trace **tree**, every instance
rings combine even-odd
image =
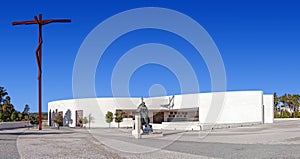
[[[3,117],[2,108],[0,111],[0,122],[3,122]]]
[[[283,102],[283,103],[286,107],[288,100],[287,94],[284,94],[284,95],[280,97],[280,101]]]
[[[63,123],[63,116],[62,115],[58,115],[54,118],[54,122],[58,124],[58,130],[60,127]]]
[[[80,127],[82,127],[83,122],[83,118],[79,118]]]
[[[39,124],[38,123],[38,119],[37,115],[33,114],[30,114],[29,117],[30,124],[35,125]]]
[[[293,108],[293,116],[294,118],[297,117],[296,113],[294,112],[299,111],[299,104],[300,96],[298,94],[294,94],[291,96],[291,100],[290,98]]]
[[[22,113],[24,115],[26,115],[27,114],[28,116],[30,108],[29,105],[26,104]]]
[[[5,87],[0,87],[0,104],[1,106],[4,100],[4,97],[9,94],[5,91],[7,90],[3,88]]]
[[[24,109],[22,113],[22,117],[23,115],[22,120],[28,121],[29,117],[29,112],[30,108],[28,104],[27,103],[24,107]]]
[[[24,119],[26,117],[27,121],[29,117],[28,116],[29,106],[27,105],[26,104],[23,112],[24,112],[24,114],[20,113],[21,112],[15,110],[13,104],[11,102],[11,98],[6,91],[7,90],[3,88],[5,87],[0,87],[0,120],[1,122],[12,121],[20,121]]]
[[[87,124],[88,122],[88,121],[87,117],[83,117],[85,118],[79,118],[79,123],[82,124]],[[85,126],[84,125],[84,127],[85,127]]]
[[[15,111],[14,107],[10,102],[11,98],[8,96],[7,95],[3,103],[2,107],[2,111],[3,115],[2,117],[3,121],[11,121],[11,117],[13,112]]]
[[[275,106],[278,108],[273,110],[275,111],[280,112],[280,117],[286,116],[285,117],[289,116],[290,117],[294,117],[294,118],[298,116],[299,109],[300,103],[300,95],[298,94],[285,94],[281,96],[278,97],[276,93],[274,93],[274,106]],[[285,112],[288,107],[290,113],[288,114]],[[283,107],[285,108],[282,108]]]
[[[11,114],[10,119],[10,121],[16,121],[16,112],[13,111]]]
[[[19,112],[17,114],[17,119],[18,121],[22,121],[23,119],[23,114]]]
[[[106,115],[106,122],[109,123],[109,129],[111,124],[111,123],[113,120],[113,113],[109,111],[108,111]]]
[[[115,116],[115,122],[118,123],[118,129],[120,126],[119,125],[121,121],[122,123],[123,119],[123,112],[121,111],[116,111]]]
[[[29,115],[25,115],[23,118],[24,121],[28,121],[29,119]]]
[[[280,101],[281,100],[277,97],[277,93],[276,92],[273,94],[274,98],[274,111],[276,111],[276,109],[275,109]]]

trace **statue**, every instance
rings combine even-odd
[[[138,112],[140,113],[141,119],[141,125],[144,126],[142,125],[147,125],[149,124],[148,109],[146,106],[144,100],[143,102],[143,97],[142,99],[142,103],[138,106],[137,111]]]
[[[138,107],[137,110],[138,113],[140,113],[141,121],[141,128],[145,134],[146,133],[153,132],[152,126],[149,124],[150,120],[148,115],[148,111],[149,112],[147,107],[146,106],[145,101],[144,103],[143,98],[141,98],[142,102]],[[145,127],[143,130],[143,125],[145,125]]]

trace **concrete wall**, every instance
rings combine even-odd
[[[274,99],[273,95],[263,95],[263,99],[264,111],[264,123],[273,123],[274,121]]]
[[[114,114],[116,109],[136,109],[141,102],[141,98],[89,98],[85,99],[64,100],[49,102],[48,105],[48,113],[51,109],[51,113],[54,110],[58,109],[58,111],[63,111],[63,115],[68,110],[72,111],[71,116],[72,120],[73,118],[73,123],[68,126],[73,127],[75,127],[76,121],[75,122],[76,116],[75,111],[78,110],[83,110],[83,116],[86,117],[91,113],[94,118],[94,122],[90,125],[93,127],[105,127],[109,125],[106,121],[105,118],[105,113],[106,115],[107,111],[111,111]],[[144,101],[146,102],[148,109],[160,109],[160,104],[164,104],[168,102],[168,98],[166,97],[156,97],[158,98],[147,99],[147,97]],[[130,124],[121,123],[121,127],[123,125],[126,127]],[[111,126],[115,126],[115,124],[111,122]]]
[[[271,102],[269,96],[265,96],[265,100],[263,100],[263,91],[238,91],[236,92],[224,92],[192,94],[176,95],[174,99],[174,109],[191,108],[199,107],[199,124],[212,124],[217,123],[217,124],[240,123],[263,123],[263,103],[269,106]],[[83,116],[86,117],[91,113],[94,118],[94,120],[90,127],[108,127],[109,125],[104,118],[108,110],[114,113],[116,109],[136,109],[141,102],[141,98],[89,98],[85,99],[64,100],[49,102],[48,105],[48,112],[56,109],[65,113],[68,109],[72,112],[70,117],[74,120],[69,126],[74,128],[76,123],[75,112],[77,110],[83,110]],[[166,104],[170,101],[168,96],[163,97],[147,98],[144,99],[149,110],[150,109],[156,110],[160,109],[164,110],[168,108],[163,108],[159,105]],[[272,117],[269,112],[269,107],[265,107],[265,112],[269,113],[265,116],[265,120],[269,122],[271,121]],[[121,127],[127,127],[132,125],[132,120],[127,120],[120,124]],[[111,126],[116,128],[117,123],[112,122]]]
[[[178,109],[183,108],[199,107],[199,122],[203,124],[217,124],[232,123],[255,122],[262,122],[263,113],[262,111],[263,95],[263,91],[237,91],[235,92],[223,92],[207,93],[193,94],[179,95],[175,96],[175,104],[174,108]]]
[[[3,129],[8,129],[19,128],[23,128],[30,125],[27,121],[20,121],[18,122],[0,122],[0,130]]]
[[[212,101],[200,101],[199,112],[199,117],[200,123],[215,123],[219,124],[232,123],[241,123],[248,122],[246,123],[252,122],[256,123],[257,122],[262,122],[262,118],[263,114],[262,109],[263,109],[262,105],[263,101],[262,102],[263,91],[243,91],[239,92],[227,92],[222,95],[222,92],[219,92],[216,96],[217,100],[223,96],[225,97],[222,106],[218,105],[221,103],[215,103]],[[201,94],[201,99],[213,99],[214,93],[209,93],[207,94]]]

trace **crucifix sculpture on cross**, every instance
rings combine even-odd
[[[62,23],[71,22],[71,20],[69,19],[57,19],[43,20],[42,18],[42,14],[39,14],[39,17],[35,16],[34,15],[34,20],[28,21],[16,22],[12,22],[12,25],[30,25],[34,24],[38,25],[39,29],[39,43],[35,53],[36,53],[36,58],[38,66],[38,89],[39,99],[38,106],[39,104],[38,110],[39,110],[38,114],[39,122],[39,130],[42,130],[42,45],[43,41],[42,34],[42,26],[47,24],[54,23]]]

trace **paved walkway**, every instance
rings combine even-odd
[[[17,144],[17,139],[20,134],[22,134],[23,130],[24,129],[15,129],[11,130],[0,130],[0,159],[11,159],[20,158],[18,151]]]
[[[89,132],[97,139],[112,149],[120,155],[129,158],[187,158],[300,158],[300,120],[296,120],[288,121],[284,120],[273,124],[259,125],[250,127],[246,127],[226,129],[218,129],[213,131],[208,134],[204,132],[196,132],[165,131],[166,136],[150,139],[144,139],[136,140],[131,137],[129,130],[97,129],[93,129]]]
[[[66,159],[78,159],[76,158],[85,159],[83,158],[90,159],[113,158],[120,158],[118,155],[113,153],[108,150],[98,141],[91,136],[86,129],[79,129],[63,128],[59,130],[51,128],[44,128],[44,131],[32,130],[26,130],[23,134],[18,137],[17,145],[21,159],[37,159],[41,158],[46,159],[50,159],[54,158],[59,159],[61,158]]]
[[[190,159],[195,158],[273,158],[300,158],[300,120],[285,121],[278,121],[273,124],[260,125],[248,127],[225,129],[218,129],[211,132],[202,132],[194,131],[190,132],[172,131],[164,131],[165,136],[161,137],[145,139],[134,139],[130,129],[110,129],[106,128],[98,129],[81,129],[63,128],[60,130],[50,128],[46,128],[42,131],[22,129],[4,130],[0,130],[0,159],[29,158],[33,158],[37,159],[42,158],[98,158],[140,158],[147,159],[160,158],[165,159],[182,158],[186,158]]]

